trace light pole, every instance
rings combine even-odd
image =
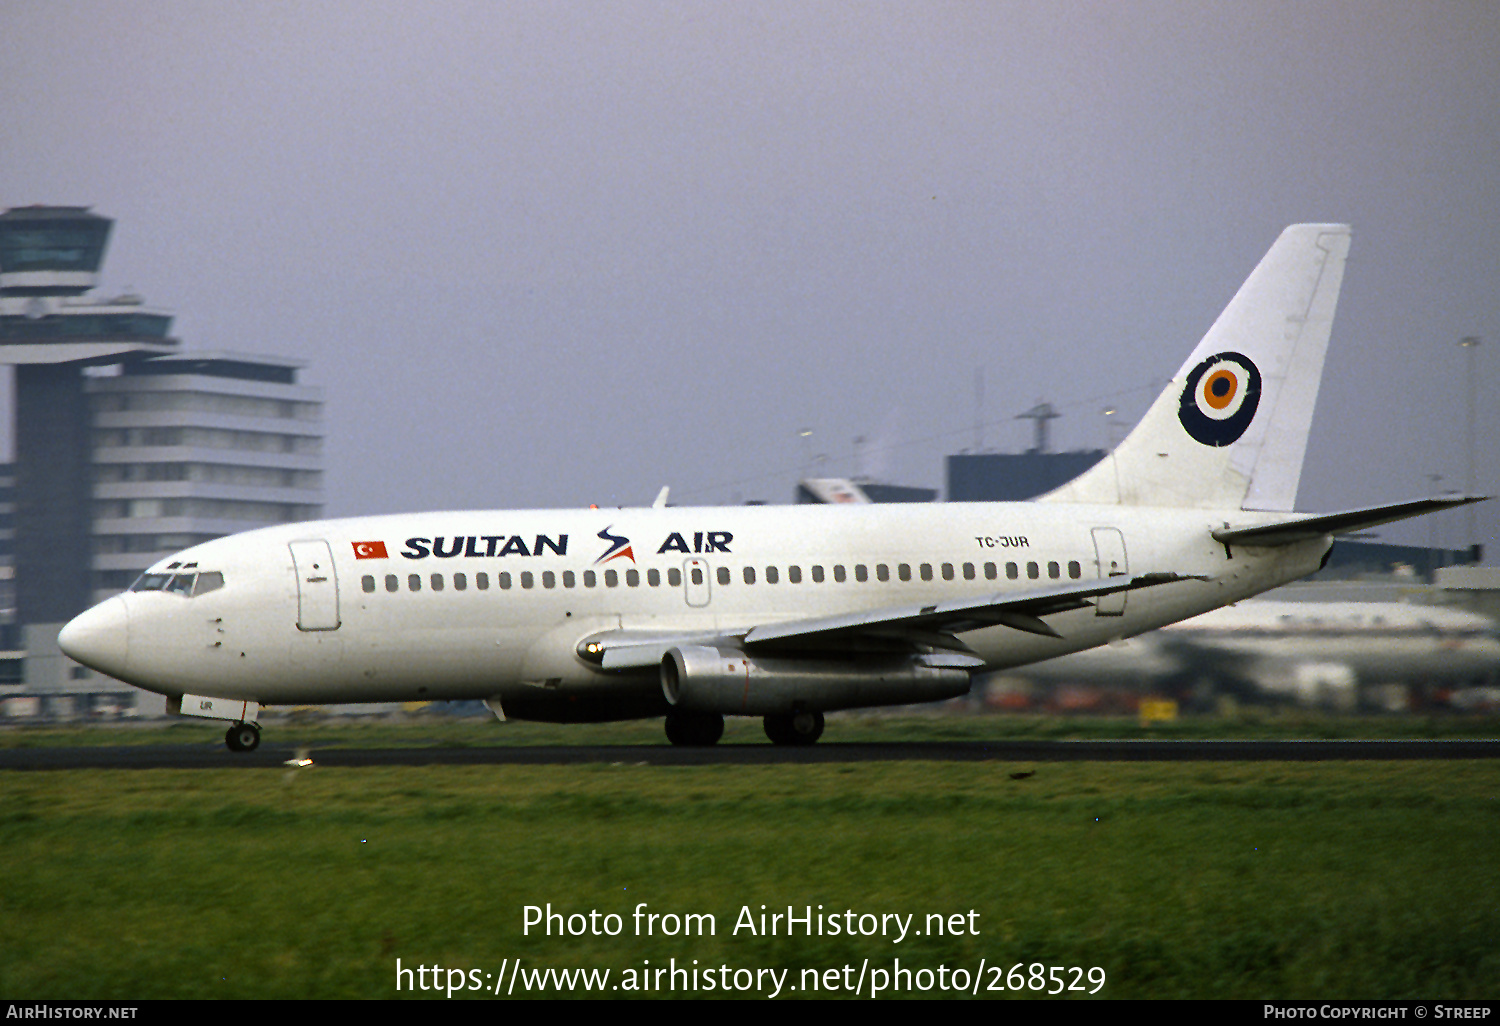
[[[1466,435],[1466,467],[1465,490],[1467,495],[1472,496],[1476,493],[1475,468],[1476,438],[1476,354],[1481,339],[1477,336],[1466,336],[1457,343],[1466,352],[1466,374],[1467,384],[1466,407],[1467,418]],[[1478,562],[1477,533],[1474,506],[1470,504],[1466,514],[1467,539],[1474,562]]]
[[[1116,407],[1107,407],[1102,412],[1106,429],[1106,451],[1111,451],[1116,448],[1125,435],[1127,425],[1116,419],[1119,411]]]
[[[1435,571],[1440,562],[1445,562],[1446,557],[1438,556],[1437,545],[1437,525],[1438,517],[1428,517],[1429,536],[1424,577],[1430,583],[1435,581]],[[1441,474],[1431,473],[1427,475],[1430,485],[1430,495],[1435,496],[1442,494],[1439,486],[1443,478]]]

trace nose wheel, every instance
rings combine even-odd
[[[247,752],[255,750],[260,742],[260,731],[257,725],[249,723],[236,723],[229,728],[225,736],[225,742],[230,751],[241,752]]]

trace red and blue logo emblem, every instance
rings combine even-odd
[[[594,565],[599,565],[620,558],[627,558],[634,564],[635,560],[630,540],[625,537],[617,536],[610,534],[610,527],[607,527],[596,535],[610,544],[604,553],[595,561]]]

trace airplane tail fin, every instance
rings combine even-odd
[[[1042,497],[1042,501],[1292,511],[1351,235],[1349,225],[1306,224],[1286,228],[1148,412],[1114,452],[1081,476]]]

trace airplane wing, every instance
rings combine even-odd
[[[1486,500],[1489,496],[1458,495],[1424,498],[1398,503],[1325,514],[1296,516],[1277,522],[1241,528],[1225,527],[1211,532],[1214,539],[1222,543],[1274,547],[1305,541],[1324,535],[1348,533],[1415,516]]]
[[[736,643],[748,647],[790,647],[836,651],[864,645],[902,646],[924,645],[964,653],[968,648],[955,636],[965,631],[999,625],[1043,636],[1060,637],[1041,617],[1090,605],[1090,598],[1180,581],[1202,579],[1173,573],[1156,573],[1039,588],[1023,592],[913,606],[896,607],[759,625],[738,631],[667,634],[616,631],[592,637],[580,653],[608,670],[656,666],[671,648],[684,644]]]

